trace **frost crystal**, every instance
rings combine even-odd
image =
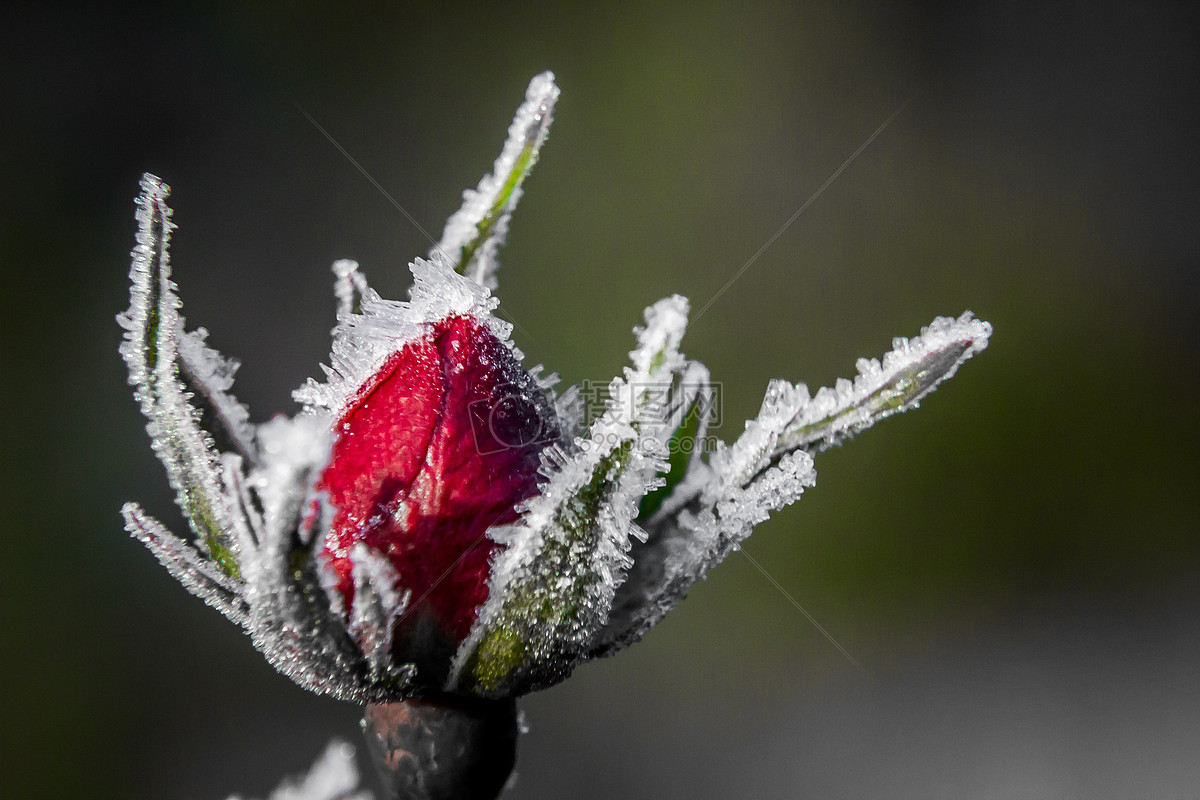
[[[270,794],[268,800],[372,800],[372,794],[367,790],[358,791],[359,775],[354,759],[355,750],[350,744],[334,740],[329,745],[303,778],[286,780]],[[233,795],[227,800],[243,800],[239,795]]]
[[[349,630],[366,657],[373,673],[380,676],[386,676],[390,659],[393,634],[393,623],[407,607],[411,596],[411,591],[401,591],[399,576],[385,557],[361,543],[353,547],[350,556],[354,586],[353,606],[349,618]]]
[[[452,316],[468,316],[485,321],[491,333],[510,348],[511,325],[490,315],[498,303],[483,287],[453,272],[441,254],[435,254],[431,262],[419,258],[410,266],[415,278],[409,302],[386,301],[367,286],[353,262],[338,261],[334,268],[338,279],[335,287],[339,301],[338,325],[335,329],[330,367],[324,367],[328,381],[322,385],[311,378],[306,385],[293,393],[296,400],[312,411],[323,410],[339,416],[363,387],[369,385],[387,359],[404,345],[423,337],[431,324]],[[355,299],[358,306],[357,312],[353,311]]]
[[[186,332],[166,253],[172,224],[167,185],[147,174],[138,203],[137,245],[132,253],[130,309],[118,318],[126,333],[121,348],[155,451],[164,464],[193,537],[178,538],[132,503],[123,508],[127,527],[185,587],[240,626],[275,667],[306,688],[353,702],[378,703],[447,692],[477,698],[508,698],[558,682],[586,658],[612,653],[638,639],[770,515],[798,499],[815,481],[814,456],[894,414],[911,409],[987,344],[992,326],[966,315],[936,319],[914,339],[898,339],[883,360],[859,360],[857,377],[810,395],[805,385],[772,380],[758,415],[732,444],[703,447],[715,391],[706,368],[680,351],[689,303],[676,295],[648,307],[626,370],[611,382],[604,412],[585,427],[577,389],[554,396],[555,376],[523,368],[508,324],[493,316],[496,258],[524,182],[546,138],[558,89],[546,72],[533,79],[492,172],[470,191],[428,258],[411,263],[414,282],[407,302],[381,299],[352,260],[334,263],[337,322],[324,382],[311,380],[294,393],[303,411],[256,426],[230,392],[237,364],[207,346],[205,329]],[[351,791],[332,749],[302,785],[278,790],[272,798],[333,798]]]

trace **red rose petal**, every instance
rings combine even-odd
[[[325,545],[348,607],[353,595],[349,548],[362,541],[386,554],[411,596],[410,606],[397,630],[393,649],[402,660],[424,660],[413,650],[437,650],[437,660],[446,660],[470,631],[480,605],[487,599],[490,559],[497,546],[485,533],[490,526],[516,521],[515,505],[537,492],[539,452],[558,435],[553,409],[506,345],[471,317],[450,317],[434,325],[429,335],[398,350],[363,389],[337,424],[338,439],[319,487],[326,490],[337,512]]]

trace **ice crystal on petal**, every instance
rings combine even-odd
[[[484,176],[476,189],[465,189],[463,206],[447,220],[441,240],[431,249],[430,258],[442,255],[455,270],[489,289],[496,289],[497,251],[504,242],[511,216],[522,194],[521,184],[537,160],[541,146],[547,137],[559,91],[551,71],[534,76],[528,87],[525,100],[518,109],[508,131],[508,137],[491,173]]]
[[[372,800],[371,792],[364,790],[358,792],[359,776],[354,757],[354,748],[347,743],[335,740],[328,745],[326,749],[302,779],[287,779],[269,795],[268,800]],[[241,800],[240,796],[234,794],[228,800]]]

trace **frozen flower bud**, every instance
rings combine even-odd
[[[378,707],[412,701],[434,717],[446,709],[488,709],[507,731],[515,696],[562,681],[580,663],[635,642],[772,513],[797,499],[815,482],[814,456],[896,413],[911,409],[987,344],[992,328],[968,315],[934,320],[917,338],[897,340],[883,360],[860,359],[857,377],[811,395],[805,385],[773,380],[758,415],[732,444],[701,448],[714,393],[707,370],[680,350],[689,308],[685,298],[672,296],[647,307],[624,373],[611,381],[604,411],[584,427],[574,390],[554,395],[555,378],[524,368],[507,323],[495,318],[498,254],[524,182],[546,138],[558,89],[547,72],[533,79],[491,173],[470,191],[429,255],[412,261],[413,285],[407,302],[380,299],[352,261],[334,264],[338,316],[325,381],[311,380],[295,393],[302,412],[256,426],[230,392],[237,364],[207,347],[205,330],[186,331],[169,269],[168,244],[173,226],[166,185],[149,174],[143,178],[129,309],[118,319],[127,332],[121,349],[156,452],[164,464],[192,536],[178,538],[131,503],[124,508],[127,526],[186,587],[242,627],[274,666],[307,689]],[[454,759],[443,753],[430,761],[450,770]],[[413,720],[415,705],[395,712]]]
[[[393,627],[392,656],[415,663],[423,681],[444,682],[452,657],[475,623],[478,608],[487,600],[489,568],[498,544],[486,535],[491,527],[517,521],[517,505],[537,493],[540,450],[560,437],[555,412],[543,388],[521,367],[511,350],[474,317],[452,316],[434,323],[425,337],[402,346],[356,394],[334,424],[335,439],[330,459],[317,485],[336,510],[321,554],[336,575],[336,589],[348,609],[354,603],[353,548],[359,544],[384,555],[412,600]]]

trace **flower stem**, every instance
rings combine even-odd
[[[485,701],[439,696],[366,706],[362,726],[373,761],[380,774],[387,800],[438,800],[453,798],[461,800],[494,800],[504,788],[515,763],[518,728],[516,700]]]

